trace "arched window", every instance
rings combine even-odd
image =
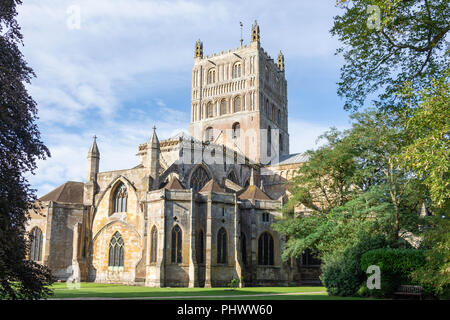
[[[210,101],[209,103],[208,101],[206,109],[207,113],[207,118],[210,118],[214,116],[214,110],[213,105]]]
[[[34,227],[31,232],[31,239],[30,254],[29,259],[33,261],[41,261],[42,257],[42,252],[43,236],[42,232],[39,227]]]
[[[273,265],[274,263],[274,241],[272,237],[268,232],[263,232],[259,238],[258,243],[258,264],[261,265]]]
[[[271,128],[272,127],[268,126],[267,135],[267,156],[270,157],[271,155],[271,141],[272,137]]]
[[[234,99],[234,112],[238,112],[241,111],[241,98],[240,96],[236,96]]]
[[[127,210],[127,189],[125,185],[121,182],[116,186],[116,187],[113,198],[113,212],[126,212]]]
[[[278,110],[277,115],[277,123],[280,124],[281,124],[281,114],[280,110]]]
[[[225,99],[222,99],[220,105],[220,114],[222,115],[227,114],[227,103]]]
[[[283,135],[281,132],[279,135],[279,143],[280,151],[283,151]]]
[[[118,231],[116,232],[115,232],[110,242],[109,249],[109,257],[108,266],[113,267],[123,267],[124,265],[124,243],[120,233]]]
[[[269,118],[270,118],[270,114],[271,110],[270,108],[269,101],[270,100],[266,99],[266,105],[265,103],[266,108],[266,112]]]
[[[247,265],[247,251],[246,247],[247,247],[246,241],[246,237],[244,233],[241,233],[241,253],[242,261],[244,265]]]
[[[232,77],[234,78],[238,78],[241,77],[241,64],[242,63],[238,62],[233,65]]]
[[[203,187],[210,179],[210,178],[205,168],[201,166],[199,166],[194,172],[191,177],[190,187],[193,188],[194,192],[196,192],[200,191]]]
[[[233,124],[232,129],[232,138],[239,138],[240,134],[240,124],[237,122]]]
[[[212,127],[208,127],[205,131],[205,139],[206,141],[210,141],[212,142],[214,140],[213,129]]]
[[[198,232],[197,239],[197,256],[196,254],[197,259],[197,263],[202,264],[200,263],[204,263],[204,237],[203,230],[201,230]]]
[[[274,104],[272,104],[272,121],[276,122],[275,121],[276,117],[277,112],[276,114],[276,109]]]
[[[157,260],[157,242],[158,232],[156,226],[153,226],[152,230],[151,231],[151,262],[156,262]]]
[[[171,250],[172,248],[171,257],[171,262],[174,263],[182,263],[182,232],[181,228],[177,225],[172,229],[172,245]]]
[[[226,264],[227,262],[227,234],[224,228],[223,227],[219,230],[217,238],[217,263],[222,264]]]
[[[209,84],[215,83],[215,68],[212,68],[208,71],[207,82]]]

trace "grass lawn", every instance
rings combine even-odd
[[[239,288],[232,290],[228,288],[154,288],[138,286],[131,286],[111,284],[85,283],[81,283],[79,289],[69,289],[65,283],[57,283],[52,286],[54,293],[53,298],[133,298],[160,297],[186,297],[186,299],[211,299],[215,300],[240,299],[251,300],[249,299],[264,300],[270,300],[274,299],[281,300],[300,300],[359,299],[357,298],[350,298],[328,297],[325,287],[253,287]],[[301,293],[296,295],[270,295],[273,294],[280,294],[282,293]],[[263,295],[251,297],[245,295]],[[215,296],[227,296],[225,297],[213,297]]]

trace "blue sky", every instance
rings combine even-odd
[[[239,47],[240,32],[239,21],[243,22],[243,43],[249,43],[252,22],[256,19],[260,25],[262,46],[275,60],[281,48],[285,56],[288,91],[289,126],[291,153],[300,152],[315,147],[316,137],[332,125],[342,129],[349,126],[348,114],[343,109],[343,102],[336,93],[342,59],[334,54],[339,42],[329,34],[334,15],[339,13],[334,0],[326,1],[201,1],[79,0],[27,0],[19,9],[18,19],[23,31],[25,46],[22,50],[26,59],[38,76],[27,89],[39,105],[39,127],[44,141],[52,153],[52,158],[38,163],[39,169],[29,179],[40,197],[67,180],[84,181],[86,173],[86,156],[94,134],[98,136],[98,143],[101,154],[100,171],[130,168],[139,163],[136,156],[138,144],[148,141],[154,124],[161,140],[187,128],[189,122],[191,74],[195,41],[199,38],[203,41],[205,55]],[[68,26],[72,13],[67,11],[72,5],[80,9],[80,29],[73,29]]]

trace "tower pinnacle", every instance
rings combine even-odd
[[[254,25],[252,25],[252,36],[251,41],[259,43],[260,41],[260,30],[256,20],[255,21]]]
[[[200,40],[200,38],[197,42],[196,40],[195,49],[195,53],[194,57],[197,58],[203,58],[203,44]]]
[[[281,49],[280,52],[278,56],[277,65],[280,70],[280,71],[284,71],[284,56],[282,52],[281,53]]]

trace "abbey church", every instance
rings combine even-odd
[[[303,154],[289,154],[288,111],[284,57],[280,50],[276,62],[260,47],[260,30],[255,20],[251,34],[251,42],[236,49],[207,56],[203,54],[203,44],[199,39],[195,44],[191,94],[191,119],[188,134],[181,133],[166,140],[159,140],[154,126],[147,143],[137,146],[138,164],[132,168],[105,172],[100,172],[101,153],[95,138],[88,152],[86,182],[69,181],[39,199],[40,210],[31,212],[32,217],[26,229],[33,235],[29,258],[50,267],[55,278],[64,281],[85,281],[105,283],[120,283],[158,287],[210,287],[227,286],[232,279],[240,279],[243,286],[265,286],[298,285],[318,283],[319,262],[306,251],[301,258],[282,261],[281,254],[286,239],[270,227],[281,215],[281,208],[290,195],[285,184],[306,160]]]

